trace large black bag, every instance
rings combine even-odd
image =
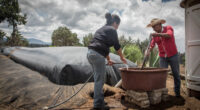
[[[67,47],[53,47],[31,48],[20,47],[14,48],[5,48],[3,51],[5,55],[9,55],[13,60],[41,73],[49,78],[49,80],[57,84],[66,85],[73,85],[85,82],[93,72],[92,68],[88,61],[86,56],[87,54],[88,49],[85,47],[73,47],[69,46]],[[126,66],[123,64],[114,64],[113,66],[109,66],[109,65],[106,66],[105,83],[109,84],[110,85],[115,85],[121,78],[119,68],[124,67]],[[114,62],[121,63],[119,56],[111,53],[110,57]],[[136,65],[132,62],[128,60],[127,60],[129,67],[136,67]],[[90,82],[94,81],[91,77]]]

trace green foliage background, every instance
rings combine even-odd
[[[67,27],[58,27],[57,29],[53,31],[52,36],[52,45],[55,46],[76,46],[80,45],[79,42],[79,40],[76,33],[72,33]]]
[[[126,56],[124,57],[138,64],[140,64],[143,56],[141,51],[139,47],[139,46],[132,44],[134,45],[128,45],[123,48],[122,53]]]
[[[3,37],[7,37],[7,42],[5,44],[1,44],[1,45],[18,46],[23,46],[27,45],[28,41],[22,36],[18,30],[17,26],[20,25],[25,25],[27,21],[26,20],[26,14],[22,14],[21,11],[18,1],[19,0],[0,0],[0,23],[2,23],[4,21],[8,22],[9,25],[7,26],[12,26],[13,28],[13,30],[11,36],[8,37],[1,29],[0,35],[1,33],[0,37],[0,41],[1,39],[2,41]]]

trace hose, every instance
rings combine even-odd
[[[93,75],[92,73],[90,76],[83,85],[84,86],[81,86],[79,90],[67,99],[62,102],[58,103],[58,104],[47,107],[48,106],[43,107],[43,110],[46,110],[54,108],[63,104],[67,102],[80,92],[83,88],[88,82]]]
[[[62,102],[59,103],[55,105],[52,105],[48,107],[47,106],[43,107],[43,109],[41,110],[46,110],[54,108],[63,104],[67,102],[72,98],[79,93],[88,82],[93,75],[93,72],[90,76],[83,85],[84,86],[81,86],[79,90],[67,99]],[[121,63],[113,63],[116,64],[123,64]]]

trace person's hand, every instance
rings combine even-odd
[[[121,61],[125,64],[127,64],[127,62],[125,58],[123,57],[121,57]]]
[[[114,64],[114,62],[110,60],[108,60],[108,65],[110,65],[110,66]]]
[[[151,32],[150,37],[156,37],[157,35],[157,33],[152,33]]]

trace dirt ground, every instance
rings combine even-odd
[[[181,97],[179,98],[175,97],[174,91],[173,90],[174,84],[173,77],[172,75],[168,75],[166,85],[169,91],[168,94],[169,94],[169,98],[167,102],[162,101],[161,103],[156,105],[152,105],[148,108],[145,109],[150,110],[200,110],[200,100],[196,98],[187,96],[187,92],[185,79],[182,77],[181,82]],[[107,102],[111,110],[130,110],[141,109],[139,106],[132,104],[129,103],[124,100],[124,90],[120,89],[115,89],[114,92],[116,93],[110,93],[111,96],[105,96],[105,102]],[[72,108],[75,109],[88,109],[92,107],[93,103],[93,99],[92,98],[88,100],[88,102],[80,107],[76,108]],[[182,76],[184,76],[185,72],[185,67],[182,65],[180,65],[180,74],[182,74]]]
[[[180,67],[180,73],[184,75],[185,73],[185,66],[181,64]]]
[[[200,110],[200,100],[197,99],[193,97],[187,97],[186,93],[185,80],[182,80],[181,96],[182,97],[178,98],[174,96],[173,87],[173,77],[170,75],[168,75],[167,82],[167,87],[169,91],[168,94],[169,94],[169,98],[168,101],[164,102],[160,102],[162,103],[156,105],[152,105],[148,108],[145,109],[150,110],[185,110]],[[111,110],[129,110],[142,109],[136,105],[132,104],[129,103],[124,100],[124,91],[120,89],[118,89],[114,90],[115,93],[110,96],[106,96],[105,98],[105,102],[107,102]],[[92,105],[93,101],[92,98],[88,100],[89,101],[80,107],[74,108],[71,109],[87,109],[91,108],[93,104]]]
[[[146,110],[196,110],[200,110],[200,100],[193,97],[187,97],[186,92],[186,88],[185,81],[186,80],[182,79],[181,96],[180,98],[176,98],[174,95],[173,88],[174,84],[172,75],[168,75],[167,81],[166,85],[169,91],[169,100],[156,105],[152,105]],[[2,83],[6,81],[4,80],[3,79],[10,77],[11,79],[11,74],[13,77],[17,77],[15,74],[20,71],[20,75],[25,76],[29,76],[28,73],[33,76],[30,78],[26,77],[26,79],[23,79],[29,82],[28,84],[33,85],[33,81],[31,81],[39,78],[41,80],[37,80],[37,84],[35,81],[34,85],[38,87],[38,84],[45,87],[47,86],[51,88],[58,88],[59,85],[51,84],[47,79],[42,77],[39,73],[32,71],[21,65],[17,64],[6,57],[1,56],[0,59],[0,72],[1,77],[5,77],[6,75],[6,78],[1,78],[2,82],[0,81],[2,92],[5,87],[4,83]],[[104,85],[105,99],[105,103],[106,101],[111,110],[131,110],[142,109],[136,105],[132,104],[129,103],[124,100],[124,97],[125,91],[121,89],[112,87],[107,85]],[[70,103],[66,103],[61,106],[53,110],[69,110],[73,109],[78,110],[87,110],[93,108],[92,90],[90,91],[89,89],[93,89],[93,83],[90,83],[73,99],[75,102],[71,101],[74,103],[79,103],[77,104],[73,104],[77,106],[74,106]],[[34,97],[37,98],[36,96],[41,96],[40,92],[43,93],[43,91],[37,92],[39,90],[31,91],[25,91],[27,88],[27,90],[31,90],[34,88],[30,86],[29,86],[21,88],[23,89],[21,90],[26,92],[27,93],[23,95],[28,97],[24,99],[22,98],[25,98],[21,96],[14,102],[13,100],[13,105],[15,104],[16,106],[23,102],[19,102],[25,100],[25,99]],[[36,101],[34,106],[41,106],[37,103],[45,105],[51,98],[48,97],[47,99],[45,98],[44,97],[45,101],[39,101],[41,102]],[[2,108],[9,108],[10,105],[1,103],[0,110],[6,110]],[[72,95],[63,95],[61,101],[65,100],[66,99]],[[183,74],[185,69],[184,69],[181,64],[180,68],[181,74]],[[74,91],[77,91],[79,87],[80,88],[81,84],[80,86],[74,86]],[[62,93],[66,94],[71,91],[67,91],[65,90],[69,90],[65,86],[65,89],[62,89],[66,91],[66,93]],[[13,89],[11,87],[7,87],[5,88],[9,88],[7,94]],[[18,79],[17,81],[16,79],[13,83],[13,84],[17,84]],[[86,99],[84,103],[79,99]],[[0,96],[6,95],[5,94],[1,92]],[[54,96],[55,94],[50,93],[52,94],[48,96]],[[34,101],[29,99],[27,102],[29,102]],[[4,101],[0,97],[0,102]],[[45,95],[49,95],[45,92],[44,91]],[[29,108],[25,110],[29,110],[32,108]],[[37,77],[34,75],[38,74]],[[11,66],[13,68],[10,70]],[[50,89],[47,91],[50,92]],[[12,110],[14,109],[10,109],[8,110]],[[16,92],[17,93],[20,91]],[[14,108],[16,107],[11,107]]]

